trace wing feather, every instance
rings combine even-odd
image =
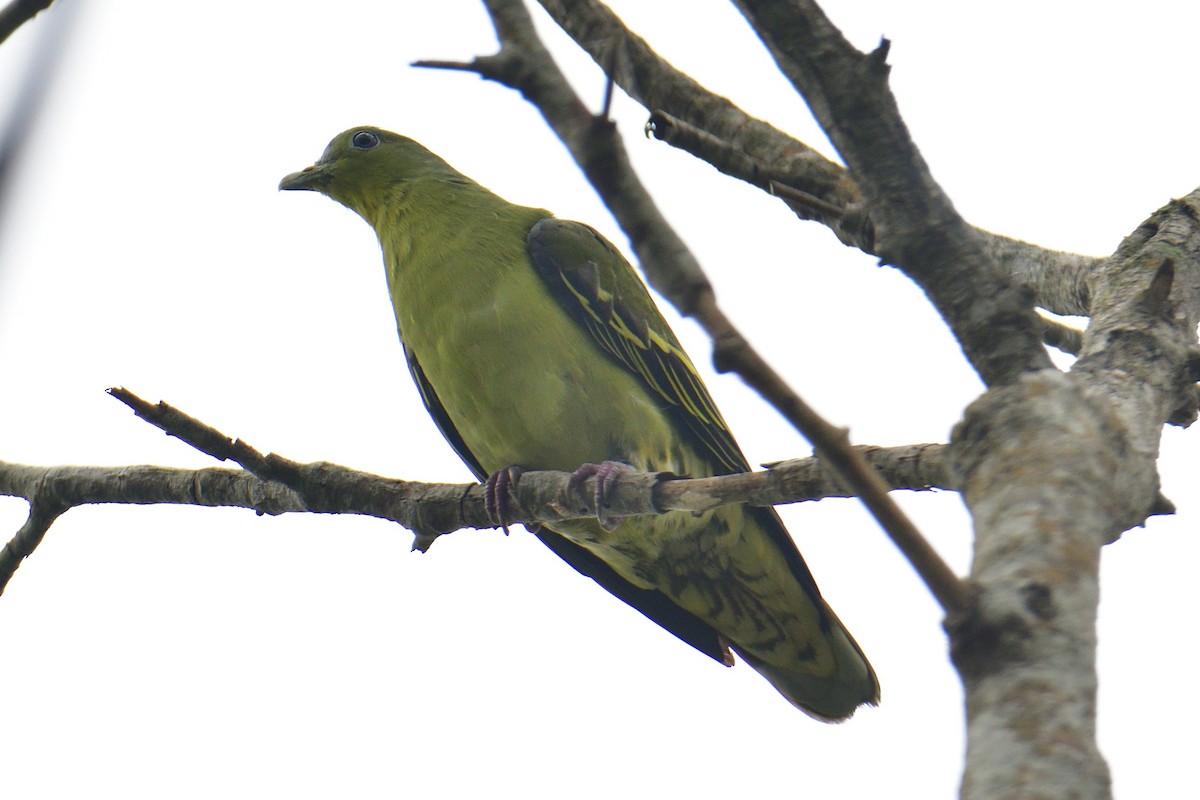
[[[642,380],[649,391],[663,399],[676,431],[699,451],[710,456],[713,475],[747,472],[751,469],[699,375],[643,285],[623,256],[594,229],[581,223],[546,217],[533,225],[526,241],[531,261],[563,309],[590,332],[602,352]],[[774,508],[747,508],[747,513],[768,533],[794,575],[819,608],[824,609],[815,580]],[[822,627],[828,627],[830,621],[822,611]]]
[[[593,229],[580,223],[548,218],[533,225],[527,240],[531,261],[560,305],[588,331],[604,353],[643,381],[648,391],[662,399],[680,435],[689,437],[694,448],[710,457],[715,475],[749,471],[749,466],[695,368],[655,306],[650,295],[619,252]]]

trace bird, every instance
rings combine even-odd
[[[321,193],[356,212],[377,233],[402,348],[424,405],[450,445],[480,481],[519,480],[521,470],[561,470],[581,479],[595,474],[602,489],[617,473],[633,469],[701,478],[751,470],[691,361],[630,264],[611,243],[590,226],[557,218],[544,209],[514,205],[471,179],[411,138],[374,127],[356,127],[336,135],[316,163],[282,178],[279,189]],[[823,598],[793,540],[774,509],[735,504],[699,514],[678,510],[655,516],[577,519],[534,528],[532,532],[562,560],[687,644],[727,667],[739,655],[796,707],[822,722],[842,722],[863,705],[878,704],[879,682],[866,656]]]

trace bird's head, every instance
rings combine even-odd
[[[329,144],[318,161],[311,166],[285,176],[279,184],[279,190],[305,190],[321,192],[369,219],[373,210],[386,201],[389,192],[406,183],[424,178],[445,179],[461,178],[460,174],[440,158],[412,139],[374,127],[355,127],[338,134]]]

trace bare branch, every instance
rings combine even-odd
[[[2,594],[12,576],[25,558],[31,554],[41,542],[49,528],[65,508],[52,502],[45,501],[40,498],[30,502],[30,511],[26,521],[14,536],[0,552],[0,594]]]
[[[551,17],[628,94],[652,112],[649,129],[656,137],[704,158],[721,171],[767,190],[770,179],[804,192],[837,209],[851,209],[862,197],[844,168],[766,122],[749,115],[726,98],[714,94],[658,56],[641,38],[631,33],[607,7],[595,0],[538,0]],[[848,245],[861,246],[866,243],[838,227],[836,218],[794,209],[802,219],[815,219],[831,227]]]
[[[1046,249],[1023,241],[975,229],[988,255],[1011,277],[1032,292],[1036,303],[1041,307],[1055,314],[1085,316],[1091,314],[1091,298],[1088,283],[1091,275],[1102,266],[1105,259]]]
[[[1200,314],[1200,187],[1189,194],[1162,207],[1125,239],[1092,282],[1094,312],[1075,371],[1086,374],[1090,381],[1104,383],[1105,391],[1120,402],[1129,403],[1124,424],[1137,434],[1139,445],[1157,447],[1162,421],[1187,427],[1197,416],[1194,366],[1200,357],[1195,331]],[[1152,392],[1157,402],[1133,403],[1146,392]]]
[[[784,193],[777,193],[801,219],[816,220],[830,228],[844,243],[875,255],[874,230],[861,190],[844,168],[772,126],[745,113],[727,99],[710,92],[657,55],[598,0],[538,0],[549,14],[604,69],[608,70],[619,87],[651,112],[649,131],[661,139],[706,161],[725,173],[768,191],[772,181],[817,199],[820,203],[793,203]],[[1047,249],[972,227],[981,246],[1011,277],[1034,292],[1035,302],[1056,314],[1089,314],[1084,278],[1100,259]],[[826,212],[840,208],[840,215]]]
[[[784,73],[806,100],[817,119],[846,162],[851,175],[863,193],[875,229],[875,251],[884,260],[899,267],[925,291],[957,337],[969,360],[987,385],[1008,385],[1024,373],[1053,367],[1040,339],[1041,328],[1032,306],[1032,293],[1020,289],[988,256],[973,229],[963,221],[935,181],[907,131],[888,84],[887,42],[868,55],[854,49],[813,2],[806,0],[736,0]]]
[[[1055,783],[1061,775],[1074,775],[1069,796],[1103,797],[1109,793],[1109,771],[1096,746],[1096,629],[1101,548],[1152,514],[1172,509],[1158,491],[1157,458],[1163,422],[1187,424],[1196,417],[1196,326],[1200,318],[1200,190],[1167,205],[1140,226],[1094,274],[1089,288],[1093,313],[1080,353],[1069,375],[1047,370],[985,395],[971,406],[954,434],[952,463],[975,524],[976,544],[971,577],[979,598],[976,614],[950,621],[952,649],[966,689],[968,733],[967,798],[1018,798]],[[1022,728],[1029,719],[1039,720],[1034,732]]]
[[[861,452],[850,446],[847,431],[830,424],[809,407],[739,334],[713,301],[702,305],[697,316],[712,337],[715,345],[714,360],[719,369],[732,369],[774,406],[808,438],[815,450],[856,493],[895,544],[910,562],[946,612],[962,611],[969,605],[970,597],[966,587],[887,493],[888,489],[880,475],[863,458]]]
[[[432,484],[390,479],[325,462],[302,464],[273,454],[263,455],[244,442],[232,438],[165,403],[151,404],[122,388],[109,391],[154,426],[217,459],[234,459],[248,471],[225,469],[184,470],[150,466],[106,467],[40,467],[0,462],[0,495],[24,497],[32,506],[28,521],[0,553],[0,593],[24,558],[34,551],[55,519],[74,506],[99,503],[178,504],[245,508],[271,515],[292,512],[361,514],[397,522],[415,532],[414,549],[426,550],[439,535],[463,528],[494,528],[480,484]],[[735,502],[768,505],[850,495],[826,464],[815,458],[784,461],[767,471],[688,480],[648,472],[622,475],[613,483],[605,513],[627,516],[682,510],[697,513]],[[527,472],[512,490],[513,508],[523,510],[512,519],[531,526],[596,516],[594,478],[577,485],[565,472]],[[895,448],[860,447],[864,458],[884,470],[893,489],[926,490],[945,487],[944,445],[929,444]]]
[[[326,462],[304,464],[273,454],[263,455],[242,440],[236,440],[163,402],[152,404],[122,388],[109,391],[154,426],[212,457],[236,461],[261,481],[283,483],[291,492],[267,507],[257,494],[253,505],[222,493],[220,504],[209,499],[204,505],[243,505],[267,514],[294,511],[361,514],[393,520],[420,533],[441,533],[466,527],[496,527],[486,510],[479,484],[428,484],[384,478]],[[815,457],[777,462],[764,473],[746,473],[694,479],[655,473],[627,473],[617,481],[606,512],[621,517],[681,510],[699,513],[739,501],[764,506],[834,497],[854,497],[824,460]],[[527,471],[512,491],[516,505],[525,511],[512,521],[535,525],[596,516],[594,478],[573,485],[570,472]],[[875,465],[887,475],[886,489],[949,489],[942,444],[922,444],[888,448],[865,446],[854,448],[865,462]],[[117,502],[109,487],[88,486],[87,501],[76,495],[55,495],[64,506],[86,502]],[[6,480],[0,471],[0,492],[27,496],[20,488],[30,485],[31,476],[44,481],[39,472],[16,472],[19,477]],[[140,493],[127,502],[196,502],[191,492],[181,493],[182,500],[165,499],[161,491],[150,499]],[[134,469],[188,476],[201,474],[146,466]],[[414,518],[410,505],[422,503],[422,513]],[[239,474],[224,470],[207,470],[223,474]]]
[[[276,483],[266,482],[242,470],[219,468],[193,470],[146,465],[111,467],[89,466],[33,466],[0,461],[0,495],[21,497],[32,502],[47,502],[62,509],[91,504],[177,504],[210,507],[238,507],[269,515],[310,510],[295,493]]]

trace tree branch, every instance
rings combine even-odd
[[[818,203],[796,203],[783,192],[774,192],[802,219],[820,221],[846,244],[875,255],[874,226],[860,188],[843,167],[768,124],[749,115],[725,98],[714,94],[663,60],[598,0],[538,0],[548,13],[628,95],[652,112],[647,129],[658,138],[701,158],[721,171],[770,192],[772,182],[817,199]],[[1017,282],[1034,292],[1035,303],[1054,313],[1066,315],[1089,314],[1084,278],[1100,259],[1047,249],[972,227],[980,247]]]
[[[153,404],[124,389],[110,389],[110,393],[155,427],[214,458],[234,461],[264,484],[282,484],[289,492],[264,499],[262,492],[220,492],[218,502],[209,491],[203,504],[196,500],[202,494],[184,491],[178,500],[166,499],[168,484],[155,484],[153,496],[134,491],[132,502],[181,502],[208,505],[238,505],[271,514],[293,511],[362,514],[395,521],[419,533],[442,533],[463,528],[496,527],[486,510],[480,484],[433,484],[388,479],[326,462],[302,464],[274,454],[264,455],[245,442],[230,437],[163,402]],[[614,489],[605,513],[622,517],[682,510],[698,514],[732,502],[766,506],[833,497],[853,497],[824,460],[814,457],[770,464],[767,472],[745,473],[692,479],[661,473],[624,473],[613,480]],[[525,471],[511,496],[523,513],[512,521],[535,525],[596,516],[594,478],[573,484],[571,473],[552,471]],[[889,477],[885,489],[948,489],[942,445],[931,443],[887,448],[868,446],[854,448]],[[0,488],[23,496],[34,480],[43,480],[37,468],[20,468]],[[113,484],[86,487],[87,502],[117,502]],[[227,470],[185,471],[142,466],[152,477],[207,474],[242,474]],[[81,496],[56,494],[62,505],[79,505]],[[411,505],[422,503],[422,514],[412,514]],[[120,482],[122,491],[132,483],[126,478]]]
[[[0,593],[24,558],[34,552],[52,523],[68,509],[85,504],[182,504],[215,507],[240,507],[271,515],[293,512],[361,514],[397,522],[415,532],[414,549],[427,550],[438,535],[463,528],[493,528],[481,485],[419,483],[381,477],[326,462],[303,464],[272,454],[265,455],[165,403],[151,404],[122,388],[109,391],[154,426],[216,459],[237,461],[246,471],[220,468],[192,470],[147,466],[109,467],[41,467],[0,462],[0,495],[22,497],[31,503],[29,519],[0,553]],[[627,516],[682,510],[698,513],[739,501],[762,506],[850,495],[823,461],[811,458],[779,462],[767,471],[697,479],[680,479],[652,473],[624,473],[615,481],[606,513]],[[596,515],[594,478],[575,485],[569,472],[530,471],[512,491],[513,508],[521,510],[512,520],[532,526]],[[927,490],[947,487],[943,444],[927,444],[893,448],[861,447],[863,457],[883,471],[893,489]]]
[[[952,650],[966,689],[968,745],[964,798],[1071,797],[1105,797],[1110,793],[1108,769],[1096,746],[1096,631],[1101,547],[1163,506],[1155,470],[1163,422],[1187,424],[1196,418],[1196,327],[1200,312],[1200,189],[1167,205],[1139,227],[1091,278],[1093,314],[1080,354],[1069,375],[1047,370],[985,395],[971,406],[953,435],[951,462],[976,526],[975,555],[970,577],[980,596],[976,615],[950,621]],[[1070,791],[1048,792],[1046,786],[1069,787]]]
[[[860,197],[857,189],[844,169],[807,145],[784,134],[775,127],[748,114],[726,98],[716,95],[660,58],[641,38],[631,33],[607,7],[594,0],[538,0],[550,16],[598,64],[621,89],[653,113],[651,121],[654,136],[681,146],[686,142],[697,145],[718,169],[767,190],[766,178],[799,189],[838,209],[850,208]],[[800,210],[802,218],[819,220],[838,233],[835,220],[820,214],[807,214]]]
[[[969,606],[971,599],[967,588],[887,493],[888,488],[881,477],[850,444],[847,430],[832,425],[810,408],[737,332],[710,295],[704,298],[697,316],[714,340],[714,361],[719,369],[734,369],[809,439],[817,453],[828,461],[836,473],[852,487],[888,535],[912,565],[946,612],[961,612]]]
[[[49,528],[66,508],[43,498],[39,493],[30,498],[30,510],[26,521],[14,536],[0,552],[0,594],[2,594],[13,574],[20,565],[40,544]]]
[[[1015,285],[988,256],[973,229],[962,220],[936,182],[908,133],[888,84],[887,41],[869,55],[856,51],[811,0],[735,0],[786,76],[807,101],[816,118],[838,150],[865,199],[875,230],[875,250],[882,260],[899,267],[924,290],[956,336],[970,362],[988,386],[1009,384],[1025,373],[1053,367],[1040,339],[1041,326],[1032,306],[1032,294]]]

